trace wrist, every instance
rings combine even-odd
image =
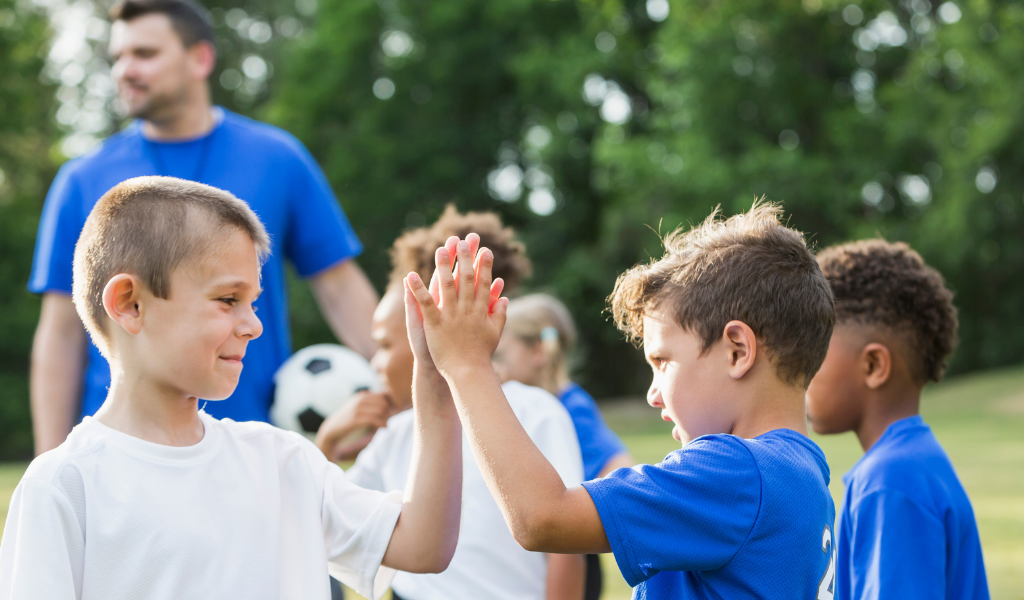
[[[445,369],[443,374],[448,386],[452,387],[469,379],[478,378],[482,376],[491,376],[498,379],[493,366],[488,356],[486,361],[480,360],[476,360],[464,362]]]

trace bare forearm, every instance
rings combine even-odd
[[[64,441],[75,423],[79,405],[86,349],[85,333],[75,314],[68,315],[65,304],[70,305],[70,299],[62,298],[56,299],[46,298],[44,302],[44,311],[34,337],[30,374],[30,399],[36,455],[40,454],[56,447]]]
[[[371,337],[371,326],[372,316],[379,300],[376,292],[366,276],[354,261],[349,260],[328,269],[311,280],[312,290],[323,315],[336,337],[346,345],[369,359],[377,349]]]
[[[469,369],[448,378],[451,389],[471,447],[492,494],[496,499],[515,538],[526,549],[536,551],[556,550],[547,546],[548,537],[558,528],[550,519],[556,518],[567,490],[560,476],[536,446],[521,425],[505,398],[498,379],[488,364],[479,368]]]
[[[548,554],[548,571],[546,585],[546,600],[581,600],[584,594],[586,577],[586,563],[583,555],[575,554]]]
[[[412,460],[402,513],[393,536],[395,551],[386,564],[411,572],[439,572],[447,568],[458,542],[462,491],[462,429],[444,380],[436,374],[417,369],[414,378],[414,406],[416,425]]]

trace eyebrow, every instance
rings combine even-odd
[[[212,287],[219,290],[221,289],[236,290],[249,290],[252,286],[247,282],[239,280],[216,284]],[[258,297],[263,291],[263,287],[257,287],[256,294]]]

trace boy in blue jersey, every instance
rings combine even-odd
[[[835,509],[827,488],[829,473],[822,451],[806,437],[803,401],[806,386],[825,357],[835,318],[831,289],[799,233],[780,224],[781,208],[757,203],[749,212],[722,221],[716,212],[697,228],[668,235],[663,258],[631,269],[619,278],[610,303],[618,326],[642,344],[654,374],[647,401],[675,425],[672,435],[684,445],[661,463],[617,470],[604,478],[568,489],[518,424],[489,361],[504,324],[508,301],[488,296],[491,256],[485,248],[477,257],[475,295],[471,253],[465,241],[456,246],[460,273],[452,276],[450,251],[441,247],[436,254],[438,284],[428,287],[412,273],[407,281],[421,311],[409,321],[422,320],[430,356],[451,389],[474,454],[516,540],[528,550],[569,553],[613,552],[635,598],[833,598]]]
[[[956,341],[957,314],[942,277],[906,244],[869,239],[822,250],[818,260],[835,293],[837,322],[825,362],[807,390],[806,409],[813,428],[817,433],[855,432],[866,454],[843,478],[846,489],[837,542],[836,600],[918,599],[985,599],[989,597],[979,537],[971,505],[947,455],[919,414],[921,388],[930,380],[940,381]]]

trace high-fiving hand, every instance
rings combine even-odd
[[[490,368],[490,358],[498,343],[505,320],[508,300],[500,296],[504,282],[499,278],[492,282],[493,253],[485,248],[476,252],[480,237],[470,233],[464,241],[452,236],[435,254],[435,270],[429,289],[416,273],[410,273],[405,279],[406,318],[410,341],[417,360],[431,360],[441,374],[447,376],[460,368]],[[453,268],[452,255],[457,258],[457,265]]]

